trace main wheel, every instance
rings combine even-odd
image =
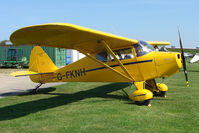
[[[141,106],[142,105],[148,106],[152,106],[150,104],[150,99],[143,101],[135,101],[135,105],[136,104]]]
[[[156,92],[157,91],[153,92],[154,97],[155,96],[162,97],[166,97],[166,91],[162,91]]]
[[[161,91],[159,95],[161,97],[166,97],[166,91]]]

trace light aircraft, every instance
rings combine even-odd
[[[36,45],[33,49],[31,53],[29,67],[29,71],[21,71],[12,73],[11,76],[29,76],[32,81],[40,84],[32,91],[35,92],[42,84],[52,82],[133,82],[137,90],[129,95],[129,98],[139,105],[150,105],[150,101],[153,97],[153,95],[164,96],[168,88],[164,83],[156,83],[155,78],[164,78],[169,76],[178,72],[181,67],[183,62],[184,69],[187,85],[189,84],[187,76],[186,65],[184,59],[182,46],[182,54],[174,52],[165,52],[155,51],[153,46],[164,45],[169,45],[169,42],[165,42],[139,41],[135,39],[131,39],[103,32],[90,29],[67,23],[51,23],[47,24],[37,25],[22,28],[14,32],[10,37],[11,42],[16,45]],[[86,55],[86,57],[62,68],[58,69],[48,56],[42,49],[40,46],[46,46],[59,48],[74,49]],[[180,44],[182,45],[180,38]]]
[[[194,55],[190,53],[184,53],[185,58],[193,58]]]
[[[196,53],[192,59],[191,58],[190,63],[194,63],[198,61],[199,61],[199,53]]]

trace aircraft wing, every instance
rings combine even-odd
[[[86,28],[71,24],[65,23],[51,23],[47,24],[39,25],[25,27],[18,30],[13,33],[10,38],[11,42],[16,45],[20,45],[24,44],[29,45],[36,45],[54,47],[58,48],[75,49],[80,49],[87,53],[94,54],[105,50],[102,44],[98,43],[98,41],[103,40],[108,44],[111,49],[115,49],[119,48],[124,47],[124,48],[138,43],[138,40],[125,38],[125,37],[118,36],[111,34]]]
[[[172,44],[170,42],[158,41],[145,41],[151,45],[156,46],[164,46]]]

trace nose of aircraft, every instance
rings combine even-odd
[[[177,67],[180,69],[182,67],[182,63],[181,54],[179,53],[176,54],[176,59]]]
[[[182,62],[181,55],[180,53],[168,52],[157,52],[156,54],[155,61],[157,72],[159,77],[167,77],[175,73],[179,72],[179,70],[182,66]]]

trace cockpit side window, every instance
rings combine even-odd
[[[115,50],[113,51],[116,56],[119,60],[130,59],[134,58],[134,56],[132,52],[132,48],[124,48],[126,49]],[[107,62],[108,61],[108,57],[107,52],[100,52],[102,53],[98,53],[96,56],[96,60],[97,59],[103,62]],[[110,54],[111,61],[114,61],[113,55],[112,57]]]
[[[106,52],[102,52],[96,55],[96,59],[97,59],[103,62],[107,62],[108,58],[107,57],[107,53]]]
[[[114,52],[116,56],[119,60],[130,59],[134,58],[134,56],[132,52],[132,48],[126,48],[124,49],[116,50],[112,51]],[[115,59],[111,57],[113,61]]]
[[[148,43],[143,41],[139,41],[139,43],[134,45],[133,44],[136,54],[137,57],[144,55],[150,52],[155,51],[154,47],[149,44]]]

